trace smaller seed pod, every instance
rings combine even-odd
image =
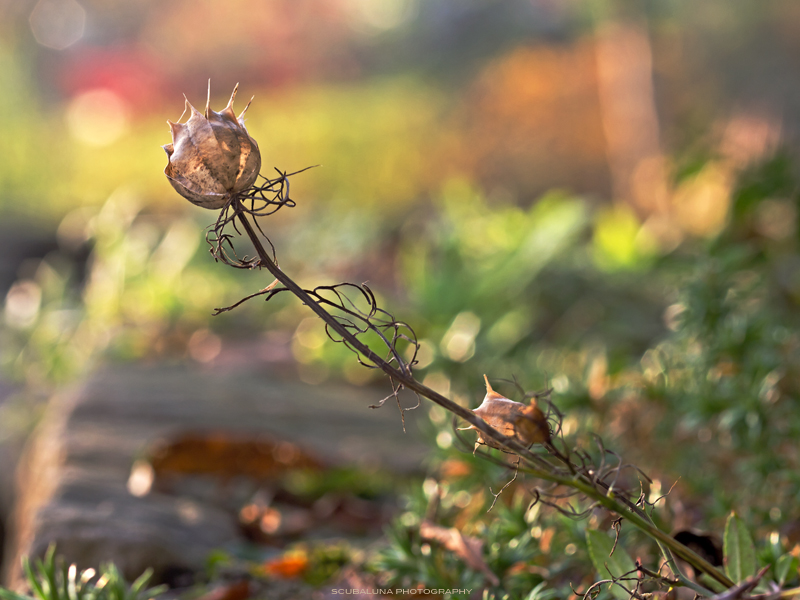
[[[233,104],[238,88],[237,84],[226,107],[220,113],[210,109],[210,82],[205,114],[201,114],[186,98],[186,110],[190,110],[190,118],[184,124],[167,121],[171,129],[172,143],[163,146],[169,161],[164,172],[176,191],[192,203],[205,208],[218,209],[226,205],[232,196],[245,191],[255,183],[261,167],[261,157],[257,143],[248,133],[244,124],[244,116],[250,104],[246,106],[237,119],[233,110]]]
[[[487,392],[480,406],[471,412],[480,417],[489,425],[507,437],[514,437],[525,445],[547,442],[551,437],[549,426],[543,412],[539,409],[534,400],[528,405],[511,400],[494,391],[489,383],[488,378],[484,375]],[[482,432],[473,425],[462,430],[474,429],[478,431],[478,438],[475,446],[486,445],[490,447],[502,449],[493,439],[484,438]]]

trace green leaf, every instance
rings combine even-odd
[[[27,582],[33,591],[36,597],[40,600],[47,600],[47,598],[38,577],[30,563],[29,557],[24,557],[22,562],[23,568]]]
[[[37,561],[41,575],[47,580],[47,593],[50,600],[59,600],[59,588],[56,576],[55,551],[55,545],[51,544],[48,548],[43,561]]]
[[[793,572],[794,574],[800,566],[800,562],[797,557],[793,556],[790,554],[783,554],[777,561],[775,567],[775,575],[777,583],[782,587]]]
[[[724,555],[725,571],[729,578],[738,583],[755,574],[757,565],[755,549],[752,539],[743,522],[735,513],[731,513],[726,524],[724,539]]]
[[[556,596],[556,590],[547,589],[546,582],[542,581],[532,589],[528,595],[523,600],[549,600]]]
[[[17,593],[5,588],[0,587],[0,600],[35,600],[29,596],[24,595]]]
[[[618,544],[614,551],[613,555],[609,556],[614,545],[614,539],[606,534],[596,530],[586,530],[586,537],[588,549],[593,565],[602,579],[618,578],[635,570],[635,563],[625,551]],[[611,585],[610,590],[613,596],[619,600],[629,600],[629,595],[620,587],[616,585]],[[625,582],[620,582],[627,587],[633,587]],[[635,572],[629,576],[635,577]]]

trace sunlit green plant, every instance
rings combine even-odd
[[[731,543],[726,531],[726,570],[658,527],[654,518],[654,506],[663,498],[653,498],[644,488],[653,482],[639,468],[625,462],[617,453],[607,448],[598,436],[590,446],[572,438],[566,426],[564,414],[549,401],[550,390],[524,396],[532,399],[529,407],[493,393],[487,381],[487,395],[480,410],[471,411],[445,395],[416,379],[413,372],[423,348],[413,328],[380,307],[376,295],[366,284],[343,283],[303,288],[278,267],[275,248],[257,220],[271,215],[282,208],[296,206],[289,196],[289,174],[279,171],[274,179],[265,178],[247,191],[228,191],[207,237],[214,260],[242,270],[266,269],[275,281],[231,305],[217,309],[215,314],[225,313],[254,298],[271,299],[293,295],[323,321],[326,336],[353,352],[363,366],[388,375],[392,392],[374,407],[396,401],[403,423],[405,412],[418,406],[404,406],[399,395],[404,389],[414,393],[421,404],[423,396],[478,431],[478,443],[500,451],[505,457],[481,451],[483,457],[514,471],[513,479],[494,495],[494,499],[522,473],[541,483],[531,491],[532,504],[545,504],[571,519],[580,520],[600,510],[616,515],[612,525],[617,534],[608,556],[612,558],[623,521],[658,546],[658,566],[649,569],[640,559],[625,573],[619,565],[616,573],[608,569],[608,582],[617,593],[637,598],[663,588],[687,587],[701,597],[711,597],[717,589],[739,598],[757,586],[764,574],[729,568],[732,560],[742,552],[741,536]],[[550,227],[534,228],[536,234],[519,244],[512,258],[492,265],[480,278],[472,278],[472,286],[498,293],[498,276],[505,273],[513,284],[521,278],[524,286],[531,281],[521,277],[528,265],[555,245],[550,230],[564,224],[565,218],[543,219]],[[444,528],[421,520],[419,536],[442,544],[497,586],[500,580],[477,555],[480,542],[466,539],[457,528]],[[465,310],[456,317],[460,329],[446,345],[445,351],[456,363],[468,360],[479,329],[479,317]],[[237,252],[238,237],[232,231],[242,232],[252,245],[255,255]],[[596,400],[605,395],[607,384],[589,385],[589,396]],[[639,495],[625,480],[630,469],[641,487]],[[602,534],[589,529],[589,547],[597,546]],[[524,437],[522,431],[535,431],[524,419],[536,420],[536,437]],[[192,175],[204,175],[205,163],[192,164]],[[480,246],[487,244],[482,231],[473,231]],[[534,404],[538,399],[547,404],[547,416]],[[677,558],[691,567],[695,576],[687,575]],[[432,576],[445,575],[447,571],[426,573],[423,584]],[[599,582],[583,594],[592,597]],[[570,203],[560,202],[555,206],[570,208]],[[627,236],[635,229],[626,225]],[[596,560],[600,577],[605,575]],[[514,410],[515,417],[502,417]],[[463,303],[463,292],[455,300]],[[437,557],[449,561],[448,554]],[[506,457],[515,456],[510,465]]]
[[[167,591],[167,586],[146,587],[153,573],[152,569],[148,569],[132,583],[128,583],[117,567],[112,563],[102,564],[97,572],[93,567],[79,572],[75,564],[67,565],[62,558],[56,556],[56,545],[50,545],[43,559],[37,559],[32,563],[28,557],[23,558],[23,570],[26,582],[32,595],[22,594],[0,587],[0,599],[5,600],[149,600]]]

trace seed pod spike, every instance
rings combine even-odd
[[[227,105],[226,108],[230,108],[232,109],[235,98],[238,90],[239,85],[238,81],[232,92],[231,96]]]
[[[185,114],[189,104],[188,101],[188,99],[186,99],[184,109],[177,122],[180,122],[183,117]],[[170,123],[170,121],[167,122]]]
[[[244,116],[253,100],[255,96],[253,96],[240,114],[238,118],[238,120],[243,127],[244,125]]]
[[[497,399],[499,398],[507,400],[505,397],[493,390],[490,384],[486,375],[484,373],[484,377],[486,384],[487,391],[486,398],[491,399]]]
[[[188,99],[184,93],[184,97],[186,101],[186,105],[190,110],[192,114],[191,115],[190,119],[196,115],[201,117],[203,116],[191,103]]]
[[[168,120],[167,122],[170,127],[171,133],[173,135],[173,139],[178,135],[180,135],[182,131],[186,128],[186,125],[178,122],[174,123]]]
[[[204,114],[207,120],[208,119],[210,115],[210,106],[211,84],[211,80],[210,77],[208,81],[207,102]]]
[[[228,103],[224,109],[218,114],[224,118],[222,119],[227,119],[236,124],[236,117],[235,113],[233,109],[233,105],[238,89],[239,83],[237,83],[233,90],[230,98]]]

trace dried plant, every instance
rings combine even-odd
[[[485,411],[470,411],[417,381],[412,374],[419,344],[412,328],[378,306],[375,296],[367,286],[348,283],[304,289],[279,268],[275,248],[255,219],[296,204],[289,196],[289,174],[279,172],[279,177],[229,199],[207,236],[214,258],[236,268],[265,269],[276,279],[273,283],[229,306],[216,309],[215,314],[227,312],[253,298],[262,297],[267,301],[286,292],[294,295],[324,322],[327,334],[333,341],[345,344],[365,367],[382,370],[390,379],[391,393],[374,406],[380,406],[389,398],[395,399],[402,413],[408,409],[401,406],[399,396],[403,389],[434,402],[468,423],[479,435],[479,443],[516,457],[512,468],[517,472],[526,473],[545,483],[532,490],[533,499],[573,518],[583,518],[599,505],[615,513],[656,540],[673,576],[659,576],[659,581],[667,586],[682,585],[710,597],[712,591],[683,575],[673,559],[677,556],[728,589],[735,585],[723,572],[655,526],[648,511],[652,506],[641,491],[634,493],[619,486],[621,472],[630,469],[647,478],[636,466],[627,464],[596,437],[595,442],[600,458],[597,462],[584,450],[570,447],[563,434],[562,415],[549,399],[549,391],[527,396],[546,405],[546,413],[533,404],[513,403],[516,411],[511,420],[499,418],[498,408],[484,402]],[[531,421],[532,407],[547,420],[550,435],[526,436],[520,422]],[[251,241],[255,256],[236,252],[235,244],[241,231]],[[367,345],[363,337],[370,332],[380,340],[387,351],[381,356]],[[475,448],[486,459],[509,467],[508,463],[489,453]],[[493,402],[512,402],[489,389],[486,397]],[[465,447],[472,445],[460,434],[459,438]],[[579,500],[575,505],[569,504],[570,499]],[[616,585],[625,585],[618,578]]]
[[[276,249],[256,220],[296,204],[290,197],[289,178],[296,173],[277,172],[275,180],[261,176],[262,181],[241,192],[230,191],[206,237],[215,260],[240,269],[265,269],[275,278],[271,284],[229,306],[216,309],[215,314],[226,313],[252,298],[261,297],[266,301],[285,293],[294,295],[321,319],[331,340],[345,344],[365,367],[383,371],[390,380],[391,394],[372,407],[377,407],[394,398],[402,414],[408,409],[400,405],[400,393],[404,390],[434,402],[454,415],[454,429],[465,451],[473,444],[457,432],[468,428],[478,432],[478,443],[472,451],[513,471],[513,482],[519,473],[528,474],[540,483],[531,492],[534,503],[540,502],[572,518],[581,519],[600,506],[617,515],[615,526],[618,540],[621,524],[625,521],[655,541],[664,559],[660,567],[649,569],[639,563],[629,572],[614,574],[583,592],[585,598],[595,597],[605,583],[618,588],[631,598],[648,598],[642,587],[646,582],[662,588],[688,587],[700,597],[732,598],[759,597],[746,595],[755,587],[754,581],[735,582],[724,572],[656,526],[650,516],[654,505],[642,490],[624,489],[621,474],[630,469],[640,480],[650,481],[638,467],[624,462],[619,455],[605,447],[600,437],[595,436],[596,460],[587,451],[570,445],[563,432],[563,416],[549,399],[549,391],[524,395],[531,404],[516,403],[494,392],[487,381],[487,396],[479,409],[471,411],[424,385],[412,376],[419,346],[412,328],[379,306],[373,293],[367,286],[348,283],[303,289],[279,268]],[[702,584],[684,575],[675,558],[679,558],[713,583]],[[242,233],[252,244],[255,255],[236,252]],[[367,341],[379,340],[385,351],[378,354]],[[501,450],[510,461],[484,450],[480,446]],[[456,418],[468,422],[468,427],[456,428]],[[716,597],[711,588],[728,590]],[[495,500],[511,482],[495,494]],[[546,405],[544,412],[538,404]]]

